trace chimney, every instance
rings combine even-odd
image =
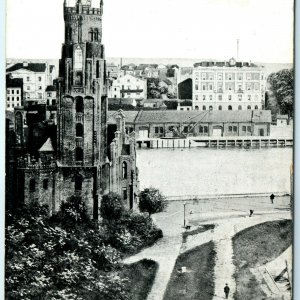
[[[28,67],[28,62],[23,62],[23,67]]]
[[[239,44],[240,40],[238,38],[237,40],[237,61],[239,61]]]

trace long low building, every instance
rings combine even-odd
[[[135,131],[140,139],[168,137],[205,136],[270,136],[271,115],[271,111],[266,110],[238,111],[177,111],[173,110],[157,111],[147,111],[142,110],[138,111],[123,111],[126,118],[126,128],[129,133]],[[108,128],[109,132],[114,130],[115,125],[114,116],[117,112],[115,111],[108,111]]]

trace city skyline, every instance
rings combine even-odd
[[[245,0],[241,1],[227,0],[200,1],[190,0],[189,5],[184,6],[177,0],[154,0],[149,3],[136,0],[123,1],[119,0],[104,1],[103,32],[103,42],[106,46],[106,57],[189,58],[210,59],[226,59],[230,57],[236,57],[236,40],[240,39],[240,59],[273,63],[291,63],[293,59],[293,1],[280,0],[272,1]],[[6,54],[7,58],[20,58],[37,59],[50,58],[55,59],[60,57],[60,49],[63,42],[63,15],[62,10],[63,0],[55,1],[46,0],[42,2],[37,0],[12,0],[7,3]],[[46,13],[40,13],[46,8]]]

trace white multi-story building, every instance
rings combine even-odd
[[[15,107],[21,107],[23,104],[23,80],[18,78],[14,79],[13,79],[8,76],[7,75],[6,82],[6,109],[9,110],[13,111]]]
[[[120,75],[117,79],[113,81],[108,94],[108,98],[121,98],[142,99],[146,99],[147,97],[147,80],[142,79],[128,74],[124,75],[124,76]]]
[[[13,78],[18,78],[23,79],[23,89],[25,101],[37,104],[46,104],[46,87],[50,84],[52,84],[53,76],[49,76],[51,75],[53,70],[50,70],[49,64],[43,63],[17,63],[6,69],[6,73],[10,75],[12,79]]]
[[[263,68],[251,63],[237,62],[233,58],[228,61],[230,62],[210,61],[195,63],[193,71],[193,109],[198,110],[260,110],[264,108],[266,85],[266,77]]]

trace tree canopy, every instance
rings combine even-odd
[[[134,253],[138,250],[153,243],[162,236],[162,231],[156,227],[152,220],[140,214],[124,210],[120,202],[120,195],[110,194],[105,198],[106,216],[116,218],[104,223],[90,219],[87,210],[84,200],[80,197],[70,197],[67,202],[62,204],[59,212],[53,216],[49,215],[48,207],[40,204],[36,201],[25,204],[13,215],[8,212],[6,218],[6,247],[5,286],[7,299],[50,299],[83,299],[128,300],[134,298],[131,294],[129,278],[122,276],[122,270],[121,257],[127,253]]]
[[[289,116],[293,116],[294,91],[294,69],[284,69],[274,73],[270,74],[268,78],[268,82],[270,85],[270,89],[272,93],[279,108],[281,114],[288,114]],[[270,106],[271,100],[270,98],[268,105]]]

